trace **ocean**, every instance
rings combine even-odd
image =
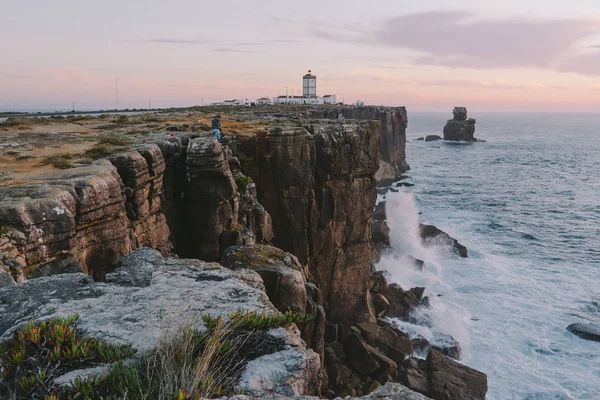
[[[386,195],[388,220],[395,253],[384,257],[377,267],[389,270],[393,280],[405,287],[424,286],[431,305],[426,312],[433,320],[433,328],[428,328],[397,321],[407,331],[429,337],[435,332],[450,334],[460,342],[463,349],[462,362],[487,374],[489,387],[487,399],[600,399],[600,343],[584,340],[567,331],[565,327],[576,322],[600,322],[600,115],[549,113],[469,113],[477,120],[475,136],[486,143],[459,143],[414,141],[417,137],[440,134],[450,113],[409,113],[406,153],[411,170],[407,172],[415,186]],[[458,258],[446,249],[422,247],[418,236],[418,221],[432,224],[449,233],[469,249],[469,259]],[[397,255],[408,252],[426,262],[428,269],[421,273]]]

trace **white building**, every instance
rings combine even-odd
[[[222,102],[213,103],[212,105],[215,106],[250,106],[250,103],[247,98],[243,98],[245,99],[240,99],[226,100]]]
[[[303,96],[296,96],[282,95],[273,99],[273,104],[309,104],[313,105],[332,104],[336,104],[337,102],[336,95],[326,95],[322,97],[317,96],[316,83],[316,76],[312,74],[312,70],[308,70],[308,73],[303,76]]]
[[[316,97],[290,96],[282,95],[277,97],[273,100],[273,104],[324,104],[323,98]]]
[[[272,105],[273,103],[273,101],[267,97],[262,97],[258,99],[257,99],[255,103],[257,105]]]
[[[331,95],[327,95],[323,96],[323,104],[337,104],[336,95],[334,94],[329,94]]]
[[[303,76],[303,97],[317,97],[316,90],[316,81],[317,77],[314,75],[312,75],[312,71],[308,69],[308,73]]]

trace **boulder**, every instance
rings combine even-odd
[[[344,340],[344,346],[345,354],[349,362],[353,369],[364,375],[370,374],[376,371],[380,368],[380,364],[375,359],[367,346],[358,335],[357,333],[353,332]]]
[[[427,357],[427,372],[429,383],[429,389],[427,395],[433,399],[446,400],[484,400],[488,388],[486,375],[478,371],[463,365],[451,359],[436,351],[432,350]]]
[[[445,246],[452,248],[455,253],[461,257],[466,258],[468,257],[468,253],[467,248],[449,235],[436,227],[432,225],[419,224],[421,238],[426,246],[440,245]]]
[[[438,135],[427,135],[424,140],[427,142],[435,141],[440,140],[443,138]]]
[[[600,325],[592,324],[575,323],[568,326],[567,330],[584,339],[595,341],[600,341]]]
[[[261,287],[263,282],[257,273],[246,269],[233,271],[216,264],[196,260],[163,258],[158,252],[150,249],[140,249],[121,259],[119,268],[109,278],[109,283],[98,283],[85,274],[64,274],[32,279],[20,285],[0,288],[0,341],[5,340],[30,320],[39,321],[56,316],[79,314],[78,329],[90,336],[114,344],[131,343],[139,356],[150,353],[166,335],[171,335],[180,324],[194,324],[201,330],[205,328],[199,315],[207,313],[227,319],[228,315],[239,310],[263,312],[276,312]],[[319,356],[305,346],[296,327],[270,329],[266,334],[282,344],[281,349],[269,354],[258,354],[243,370],[238,388],[251,394],[264,395],[270,394],[303,395],[316,393],[321,378]]]
[[[459,343],[450,335],[435,332],[429,343],[431,349],[435,350],[447,356],[456,360],[460,359],[462,354],[462,350]]]
[[[474,142],[479,141],[474,136],[476,119],[467,118],[467,109],[464,107],[455,107],[453,111],[454,118],[447,121],[447,123],[443,130],[444,140],[455,141],[467,141]]]
[[[236,270],[246,268],[257,272],[263,280],[266,292],[272,302],[278,310],[282,312],[293,311],[302,313],[306,311],[307,302],[306,283],[302,269],[296,257],[272,246],[256,245],[252,246],[234,246],[227,249],[223,255],[221,263],[224,267]]]
[[[373,211],[372,216],[374,220],[383,221],[387,219],[386,212],[386,202],[384,201],[380,201],[375,207]]]

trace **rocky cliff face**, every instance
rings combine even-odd
[[[147,145],[130,152],[119,154],[89,165],[40,176],[37,183],[0,189],[0,225],[3,229],[0,239],[0,254],[6,263],[16,262],[21,265],[25,276],[32,277],[79,270],[88,273],[94,273],[107,266],[114,265],[121,256],[127,254],[135,247],[150,246],[159,249],[165,254],[170,251],[169,232],[161,203],[164,162],[159,149],[154,145]]]
[[[479,141],[474,136],[476,120],[472,118],[467,118],[467,109],[464,107],[455,107],[453,110],[453,119],[449,120],[443,130],[444,136],[444,140],[459,141]]]
[[[399,177],[410,168],[406,160],[405,148],[406,138],[406,130],[408,122],[407,112],[405,107],[374,107],[354,107],[328,108],[314,109],[309,112],[309,116],[313,118],[321,118],[336,119],[340,112],[345,120],[366,120],[379,121],[381,130],[380,151],[380,165],[376,175],[376,180],[387,179],[395,179]]]
[[[345,323],[363,318],[367,312],[365,296],[371,271],[371,213],[376,197],[374,175],[379,165],[379,150],[380,130],[378,124],[370,122],[357,123],[321,123],[308,126],[285,126],[273,128],[261,135],[240,137],[237,147],[237,153],[243,170],[257,182],[258,198],[273,218],[274,243],[282,249],[296,255],[302,264],[307,264],[309,276],[321,290],[328,310],[328,317],[331,321]]]

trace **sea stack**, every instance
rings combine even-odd
[[[443,131],[444,135],[444,140],[455,141],[468,141],[475,142],[479,140],[474,137],[476,119],[471,118],[467,118],[467,111],[466,107],[455,107],[453,110],[453,119],[449,120],[445,126]]]

